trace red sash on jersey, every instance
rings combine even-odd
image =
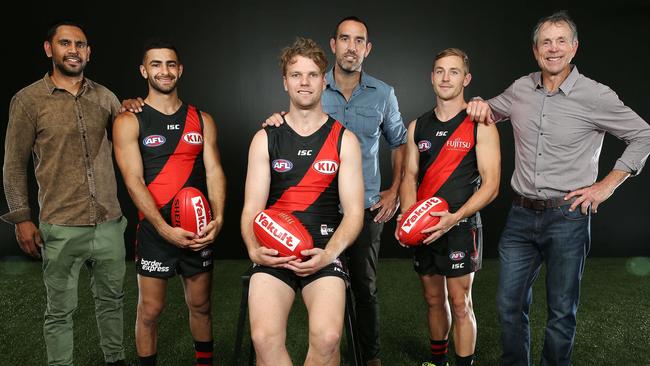
[[[332,128],[326,140],[312,164],[298,184],[285,190],[278,200],[269,208],[287,212],[302,211],[306,210],[327,188],[339,173],[326,175],[318,172],[314,169],[313,165],[320,160],[333,160],[340,164],[340,158],[338,152],[338,148],[342,125],[337,120],[332,126]]]
[[[161,208],[171,201],[178,191],[183,188],[189,177],[193,169],[196,155],[191,152],[197,148],[197,145],[183,143],[183,137],[181,138],[177,146],[165,165],[158,174],[149,184],[147,187],[155,202],[159,210]],[[183,132],[181,136],[193,131],[201,131],[201,125],[197,110],[194,106],[188,104],[188,109]],[[145,217],[140,211],[139,215],[140,221]]]
[[[435,160],[431,163],[426,172],[418,189],[417,196],[417,200],[433,197],[448,179],[463,159],[475,145],[475,140],[474,131],[475,123],[470,120],[468,115],[448,138]]]

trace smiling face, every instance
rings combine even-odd
[[[575,55],[578,47],[578,42],[574,37],[570,27],[566,22],[547,22],[541,25],[536,42],[533,46],[533,51],[538,64],[544,75],[551,76],[558,75],[564,72],[568,73],[570,68],[570,62]]]
[[[349,73],[360,71],[364,59],[369,55],[372,45],[368,40],[367,30],[363,23],[352,20],[348,20],[341,23],[337,30],[336,37],[330,40],[331,49],[335,56],[338,68]]]
[[[297,55],[286,65],[286,72],[283,78],[284,88],[288,92],[292,106],[296,107],[302,110],[312,109],[320,103],[322,93],[326,86],[324,74],[316,63],[311,59],[303,56]]]
[[[75,26],[65,25],[61,25],[57,29],[51,41],[45,41],[44,48],[47,56],[52,59],[55,70],[60,72],[64,75],[74,77],[82,75],[84,69],[90,58],[90,49],[85,35],[81,29]]]
[[[467,73],[463,60],[460,56],[450,55],[441,58],[435,61],[434,67],[432,73],[432,84],[437,97],[441,100],[448,101],[459,97],[463,99],[463,90],[469,83],[471,79],[471,74]]]
[[[181,76],[183,68],[179,61],[175,51],[167,48],[155,48],[147,51],[144,57],[143,63],[140,67],[141,75],[148,80],[150,88],[164,94],[168,94],[174,91],[178,80]]]

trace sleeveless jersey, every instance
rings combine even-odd
[[[478,171],[475,147],[477,125],[471,121],[464,110],[447,122],[442,122],[436,117],[435,112],[432,110],[417,118],[414,134],[414,139],[419,151],[418,200],[436,196],[444,198],[449,204],[451,213],[458,210],[472,195],[480,183],[480,176]]]
[[[164,219],[169,223],[171,219],[171,202],[176,193],[184,187],[195,187],[207,196],[205,169],[203,161],[203,122],[200,112],[193,106],[183,103],[179,110],[171,115],[164,114],[145,104],[141,113],[136,114],[139,124],[139,144],[143,165],[145,183]],[[141,221],[144,216],[139,212]]]
[[[342,136],[345,129],[341,124],[330,117],[318,130],[309,136],[299,136],[286,122],[279,127],[266,127],[271,177],[269,195],[266,207],[294,214],[302,223],[312,236],[315,247],[324,248],[341,221],[341,215],[339,211],[338,176],[338,169],[340,165],[340,151]]]

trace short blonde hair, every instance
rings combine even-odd
[[[467,55],[463,50],[456,48],[448,48],[439,52],[435,57],[433,64],[432,69],[435,69],[435,64],[439,59],[450,56],[457,56],[461,58],[463,62],[464,66],[464,70],[465,74],[469,74],[470,67],[469,63],[469,59]]]
[[[319,67],[321,74],[325,74],[328,64],[326,55],[322,48],[313,40],[306,38],[298,37],[292,46],[284,48],[281,53],[279,66],[282,68],[282,74],[286,76],[287,66],[296,62],[297,61],[293,59],[297,56],[302,56],[311,59]]]

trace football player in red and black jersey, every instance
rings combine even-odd
[[[251,331],[259,365],[292,365],[285,346],[287,320],[297,289],[300,289],[309,315],[309,348],[304,365],[338,365],[340,361],[339,346],[343,325],[347,273],[340,257],[342,252],[355,240],[363,224],[363,186],[360,149],[356,137],[322,110],[321,95],[326,85],[324,76],[328,62],[323,50],[311,40],[299,38],[292,46],[284,49],[281,58],[284,86],[290,97],[290,112],[284,116],[286,122],[277,128],[271,127],[258,131],[251,142],[241,224],[242,233],[250,258],[254,264],[249,291],[249,304]],[[260,245],[253,234],[253,220],[256,214],[266,208],[292,213],[299,219],[313,237],[314,248],[301,251],[307,259],[299,260],[295,257],[279,257],[277,251]]]
[[[210,293],[213,263],[211,246],[222,226],[225,195],[225,178],[221,165],[217,144],[217,128],[211,116],[180,100],[177,93],[177,83],[183,71],[176,48],[167,42],[152,42],[145,47],[140,73],[148,82],[148,94],[141,112],[137,114],[126,112],[117,116],[113,130],[116,159],[132,200],[139,210],[140,219],[136,235],[136,263],[138,274],[139,297],[136,324],[136,347],[140,365],[155,365],[157,353],[157,323],[163,308],[166,294],[167,279],[178,274],[182,277],[187,305],[189,309],[190,328],[195,344],[196,365],[212,365],[213,348]],[[196,234],[171,225],[171,204],[176,193],[184,187],[196,187],[208,198],[212,211],[212,221]]]
[[[422,231],[429,234],[421,246],[415,247],[414,266],[421,279],[425,299],[428,305],[428,317],[431,351],[431,360],[422,365],[447,366],[448,337],[453,320],[453,332],[457,366],[473,365],[476,337],[476,321],[473,313],[471,291],[474,273],[481,268],[482,244],[481,222],[478,212],[497,196],[500,176],[500,156],[498,131],[493,125],[474,124],[468,117],[465,110],[464,88],[470,83],[469,62],[467,55],[461,50],[452,48],[441,51],[435,58],[431,79],[436,96],[436,107],[409,124],[404,176],[400,189],[401,209],[403,213],[417,201],[435,196],[445,199],[449,204],[449,211],[430,213],[442,218],[436,226]]]

